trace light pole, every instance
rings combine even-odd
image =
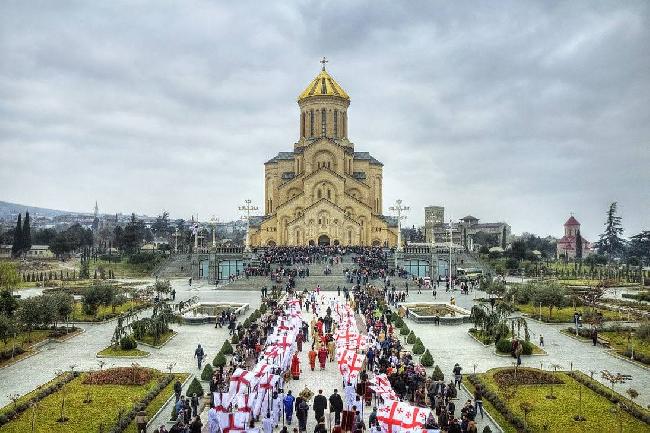
[[[212,243],[212,247],[215,248],[216,248],[216,233],[217,225],[220,221],[218,220],[220,219],[215,216],[214,215],[211,219],[211,221],[213,224]]]
[[[452,286],[452,259],[453,237],[453,221],[454,220],[450,219],[449,228],[449,273],[448,271],[449,284],[450,290]]]
[[[178,227],[175,227],[175,232],[173,236],[174,236],[175,240],[175,245],[174,252],[177,253],[178,253],[178,238],[179,234],[178,231]]]
[[[409,206],[402,206],[402,199],[397,199],[394,206],[389,207],[389,211],[393,212],[397,214],[398,226],[398,234],[397,247],[397,251],[402,251],[401,232],[401,220],[408,218],[406,215],[402,215],[402,212],[410,210]]]
[[[242,217],[247,223],[246,237],[245,246],[245,251],[250,253],[250,215],[251,211],[255,211],[259,208],[251,205],[252,200],[246,198],[244,206],[239,206],[239,211],[245,211],[246,215]]]

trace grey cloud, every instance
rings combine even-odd
[[[456,219],[470,212],[483,220],[508,220],[515,230],[559,234],[568,212],[575,212],[591,240],[600,232],[607,202],[619,200],[628,234],[647,227],[650,210],[650,150],[649,7],[647,2],[505,2],[500,4],[468,2],[215,2],[154,3],[146,2],[3,2],[0,13],[0,198],[42,206],[87,210],[97,198],[103,210],[155,214],[166,208],[176,216],[220,214],[222,218],[236,218],[238,202],[248,197],[260,203],[263,199],[263,162],[279,151],[290,150],[299,132],[296,97],[318,71],[318,58],[329,57],[328,69],[351,96],[349,134],[359,150],[369,151],[385,163],[385,207],[399,197],[412,206],[408,223],[422,223],[424,205],[442,203]]]

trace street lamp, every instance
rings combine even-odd
[[[220,219],[215,216],[214,215],[211,219],[211,221],[213,224],[212,243],[212,247],[215,248],[216,248],[216,235],[217,225],[220,221],[218,220]]]
[[[247,199],[244,201],[245,205],[243,206],[239,206],[239,211],[245,211],[247,214],[242,217],[247,223],[246,237],[245,250],[246,252],[250,252],[250,222],[251,214],[250,216],[251,211],[255,211],[259,208],[251,205],[252,201],[253,200]]]
[[[402,206],[402,200],[397,198],[395,205],[389,207],[389,211],[393,212],[397,214],[398,230],[397,251],[402,251],[401,232],[401,220],[408,218],[406,215],[402,215],[402,212],[410,210],[409,206]]]

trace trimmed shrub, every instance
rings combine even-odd
[[[436,365],[432,374],[432,380],[437,381],[444,381],[444,374],[438,365]]]
[[[120,343],[120,347],[121,349],[126,351],[128,350],[132,350],[137,348],[137,343],[135,339],[130,335],[128,335],[121,338]]]
[[[507,339],[501,339],[496,342],[495,346],[497,351],[499,352],[506,353],[511,353],[512,348],[511,341]]]
[[[212,378],[214,371],[214,370],[210,364],[206,364],[202,372],[201,376],[201,380],[206,381],[210,381]]]
[[[418,355],[420,355],[424,353],[425,352],[425,348],[422,342],[419,338],[417,338],[412,349],[413,354]]]
[[[421,365],[425,367],[429,367],[433,366],[434,362],[433,358],[428,349],[427,349],[421,357],[420,360]]]
[[[482,432],[483,433],[492,433],[492,431],[490,427],[489,426],[485,426]]]
[[[193,396],[193,394],[195,394],[200,397],[203,396],[204,392],[201,384],[197,378],[194,378],[190,384],[186,392],[187,397],[188,396]]]
[[[237,344],[239,343],[239,337],[237,333],[233,334],[231,342],[231,343],[236,345]]]
[[[415,343],[417,340],[417,338],[413,331],[411,331],[407,338],[407,343],[410,344],[415,344]]]
[[[225,340],[220,351],[220,353],[225,355],[229,355],[233,354],[233,348],[229,341],[227,340]]]
[[[244,329],[245,328],[250,328],[251,324],[251,320],[250,319],[252,318],[246,318],[243,324]]]
[[[223,367],[227,364],[227,360],[224,354],[220,352],[215,356],[215,357],[212,362],[212,366],[219,368],[219,367]]]
[[[400,335],[409,335],[410,331],[411,332],[407,326],[405,324],[400,330]]]

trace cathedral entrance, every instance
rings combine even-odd
[[[329,246],[330,244],[330,240],[329,236],[325,235],[321,235],[318,239],[318,245],[321,246]]]

